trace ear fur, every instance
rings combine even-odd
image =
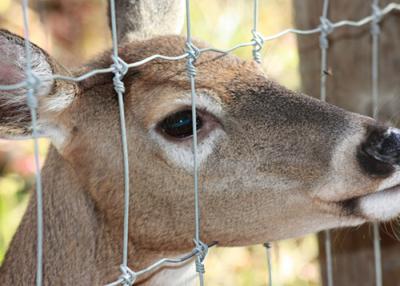
[[[48,54],[34,44],[30,44],[32,72],[41,80],[41,84],[35,92],[35,95],[38,99],[39,104],[38,111],[39,123],[41,127],[47,126],[46,122],[52,113],[59,112],[65,108],[71,103],[74,96],[75,89],[73,84],[69,83],[60,84],[51,79],[52,74],[58,71],[61,68],[50,58]],[[30,110],[27,104],[27,88],[24,87],[12,90],[0,90],[0,138],[19,138],[29,136],[31,132],[31,121]],[[25,68],[26,64],[25,43],[23,38],[4,30],[0,30],[0,85],[12,85],[24,81],[26,78]],[[46,131],[43,127],[40,131],[46,137]]]
[[[141,40],[161,35],[174,34],[179,34],[182,28],[184,21],[184,0],[116,0],[116,15],[118,39],[120,42],[124,41]],[[108,13],[110,16],[110,8]]]

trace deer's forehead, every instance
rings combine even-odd
[[[175,100],[180,100],[183,94],[189,98],[191,89],[187,71],[187,58],[175,61],[155,60],[131,69],[125,76],[124,80],[128,96],[135,107],[135,111],[144,114],[149,114],[152,109],[158,114],[164,114],[170,111],[168,106]],[[233,96],[240,92],[232,92],[233,87],[241,89],[241,85],[246,86],[256,84],[260,77],[265,78],[261,70],[254,62],[242,60],[235,56],[211,52],[205,52],[200,55],[195,64],[196,68],[196,90],[201,91],[203,95],[209,97],[211,102],[222,106],[232,101]],[[155,54],[175,56],[184,54],[185,39],[180,37],[159,37],[145,41],[128,43],[121,47],[119,54],[124,61],[130,63],[137,62]],[[83,93],[100,85],[112,85],[112,74],[103,74],[87,79],[80,84],[81,89]],[[77,73],[81,73],[87,70],[108,66],[113,63],[108,52]],[[200,42],[195,44],[202,49],[205,45]]]
[[[143,115],[144,121],[146,126],[150,126],[164,117],[168,114],[188,106],[191,104],[191,88],[189,79],[187,74],[185,61],[178,62],[160,63],[142,68],[133,80],[130,89],[130,98],[136,111]],[[197,71],[195,79],[197,98],[197,104],[200,109],[206,110],[217,116],[222,115],[224,107],[233,101],[233,97],[241,92],[232,92],[233,85],[238,89],[246,88],[250,84],[258,84],[260,72],[250,63],[235,59],[210,57],[206,58],[204,57],[196,63],[197,67]]]
[[[242,88],[240,82],[245,86],[259,83],[260,77],[265,78],[261,71],[253,63],[244,61],[232,56],[209,55],[205,54],[196,63],[196,68],[195,85],[197,90],[207,90],[211,91],[209,96],[217,98],[222,103],[229,103],[232,98],[232,87]],[[145,92],[133,96],[136,96],[148,98],[148,91],[156,89],[163,94],[163,90],[172,87],[176,90],[184,91],[190,93],[191,88],[189,79],[186,68],[186,61],[182,60],[175,62],[159,62],[138,68],[136,77],[133,78],[133,86],[137,87]],[[165,95],[164,100],[171,100],[171,98]]]

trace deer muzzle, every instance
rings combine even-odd
[[[357,155],[360,164],[363,170],[371,176],[380,177],[389,177],[395,170],[395,166],[400,165],[400,130],[395,128],[374,127],[369,129],[366,141],[361,145]]]

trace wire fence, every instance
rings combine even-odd
[[[89,72],[76,77],[55,74],[49,77],[38,78],[32,70],[31,55],[31,45],[29,39],[28,0],[22,0],[26,60],[25,75],[25,80],[11,85],[0,85],[0,90],[13,90],[26,87],[28,104],[31,113],[32,129],[32,136],[34,143],[34,155],[36,171],[37,227],[37,258],[36,285],[41,286],[43,275],[43,224],[42,191],[39,158],[37,111],[38,103],[37,92],[41,85],[47,81],[60,80],[78,82],[99,74],[114,73],[113,82],[115,91],[118,97],[124,174],[124,208],[123,235],[123,250],[121,266],[121,275],[106,286],[121,285],[133,285],[138,278],[161,267],[166,264],[177,264],[195,258],[196,270],[198,272],[200,285],[204,286],[204,276],[205,270],[204,263],[209,247],[214,246],[216,242],[205,243],[201,239],[198,178],[196,121],[192,119],[193,139],[192,146],[194,162],[193,169],[194,203],[195,221],[194,246],[192,252],[177,258],[164,258],[143,269],[134,271],[128,267],[128,230],[130,191],[128,149],[125,121],[124,106],[124,95],[125,89],[123,79],[128,70],[148,63],[157,59],[169,61],[187,60],[187,71],[191,88],[191,98],[192,118],[196,118],[196,70],[194,63],[203,53],[212,52],[227,54],[244,47],[253,47],[253,57],[256,62],[261,63],[261,51],[265,42],[274,40],[289,34],[305,35],[320,34],[321,66],[320,99],[326,101],[327,54],[329,46],[328,36],[337,29],[343,27],[360,27],[371,23],[372,53],[372,86],[373,116],[377,119],[379,94],[378,77],[380,20],[386,15],[395,10],[400,11],[400,4],[391,3],[381,8],[378,0],[371,0],[371,15],[357,21],[344,20],[333,23],[328,18],[329,0],[324,0],[319,26],[311,29],[305,30],[291,28],[269,36],[264,36],[258,32],[259,0],[254,0],[252,36],[252,40],[248,42],[243,42],[227,49],[220,49],[211,47],[200,49],[196,47],[192,41],[190,10],[190,0],[186,0],[186,14],[187,30],[185,52],[178,56],[172,56],[156,54],[133,63],[127,63],[119,57],[118,48],[115,6],[114,0],[110,0],[112,43],[112,58],[113,62],[111,66],[93,70]],[[379,227],[377,223],[373,224],[376,286],[382,286],[382,271],[380,247]],[[325,230],[325,241],[327,282],[329,286],[333,286],[332,257],[330,232]],[[268,273],[268,284],[272,286],[270,244],[266,242]]]

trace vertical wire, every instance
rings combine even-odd
[[[129,168],[128,151],[128,147],[126,129],[126,124],[124,106],[123,91],[123,87],[119,88],[115,87],[118,97],[119,110],[122,148],[123,157],[124,177],[124,212],[123,235],[123,249],[122,266],[127,268],[128,260],[128,242],[129,220],[129,201],[130,197],[129,188],[130,183],[129,178]],[[116,23],[115,0],[110,0],[110,4],[112,41],[113,57],[114,61],[119,61],[118,50],[117,30]],[[123,75],[124,74],[118,74],[118,71],[116,71],[116,78],[120,81]],[[117,84],[114,80],[115,86]]]
[[[372,44],[372,61],[371,70],[372,92],[373,118],[378,119],[379,89],[379,36],[380,32],[379,21],[379,0],[373,0],[372,6],[372,10],[374,18],[372,22],[371,28]],[[373,222],[373,239],[374,251],[375,273],[375,286],[383,286],[382,271],[382,266],[381,249],[379,227],[379,222]]]
[[[380,240],[379,225],[377,222],[373,222],[373,232],[374,240],[373,238],[374,251],[375,271],[375,285],[378,286],[383,286],[382,271],[381,248]]]
[[[41,170],[40,171],[39,144],[38,139],[39,137],[37,125],[37,115],[36,111],[37,107],[37,100],[35,96],[35,87],[34,85],[39,83],[37,78],[34,77],[31,64],[31,46],[29,38],[28,0],[23,0],[22,2],[24,29],[24,38],[26,62],[26,73],[28,86],[27,99],[30,108],[32,127],[32,134],[34,145],[34,152],[36,189],[37,211],[37,252],[36,286],[41,286],[43,278],[43,210],[42,193]]]
[[[192,68],[192,72],[189,72],[190,81],[191,89],[191,98],[192,120],[193,139],[192,143],[193,159],[193,173],[194,187],[195,221],[195,241],[197,246],[201,245],[200,234],[200,214],[199,201],[198,178],[197,153],[197,120],[196,107],[195,74],[193,64],[194,60],[193,55],[191,57],[189,54],[188,61],[188,69]],[[192,48],[191,20],[190,15],[190,0],[186,0],[186,11],[187,33],[187,42],[189,49]],[[199,275],[200,285],[203,286],[204,284],[204,278],[203,271],[198,271]],[[198,266],[202,263],[200,253],[196,257],[196,262]]]
[[[254,0],[253,5],[253,29],[252,31],[254,39],[253,53],[253,57],[256,62],[261,63],[261,58],[260,53],[261,47],[262,49],[263,39],[261,42],[261,37],[258,37],[259,9],[259,0]],[[271,246],[269,242],[266,242],[262,245],[265,247],[266,251],[267,264],[268,278],[268,286],[272,286],[272,272],[271,251]]]
[[[325,239],[325,243],[326,263],[327,281],[327,285],[329,286],[333,286],[333,277],[332,258],[331,238],[331,234],[329,230],[325,230],[327,231],[324,231]]]
[[[254,0],[253,11],[253,30],[256,31],[258,30],[259,12],[259,2],[258,0]]]
[[[253,58],[257,63],[261,63],[261,56],[260,52],[262,49],[264,43],[264,39],[262,35],[258,32],[259,12],[259,2],[258,0],[254,0],[253,5],[253,27],[251,31],[253,36],[252,40],[253,44],[253,51],[252,49]]]
[[[326,76],[327,62],[327,53],[328,45],[326,37],[327,36],[326,31],[325,32],[323,28],[322,31],[321,38],[321,42],[324,41],[321,45],[321,73],[320,94],[320,98],[322,101],[326,101],[326,80],[327,74]],[[327,19],[328,10],[329,6],[329,0],[324,0],[322,17],[323,19]]]
[[[272,281],[272,267],[271,250],[271,244],[268,242],[266,242],[263,244],[266,250],[267,261],[268,277],[268,286],[272,286],[273,282]]]
[[[321,20],[321,34],[320,38],[321,58],[321,71],[320,94],[320,98],[322,101],[326,101],[326,82],[327,76],[326,72],[327,68],[327,52],[329,45],[327,35],[331,30],[332,27],[329,27],[329,21],[327,20],[329,4],[329,0],[324,0],[323,4],[323,8]],[[325,230],[324,233],[325,238],[324,239],[326,259],[326,263],[327,283],[328,286],[333,286],[333,277],[332,256],[331,237],[330,230]]]
[[[379,83],[379,33],[380,35],[379,20],[375,17],[380,17],[375,13],[379,13],[375,10],[379,8],[379,0],[373,0],[372,9],[373,7],[373,14],[374,18],[372,22],[371,30],[372,42],[372,63],[371,70],[372,92],[373,114],[373,118],[377,119],[378,117]]]

